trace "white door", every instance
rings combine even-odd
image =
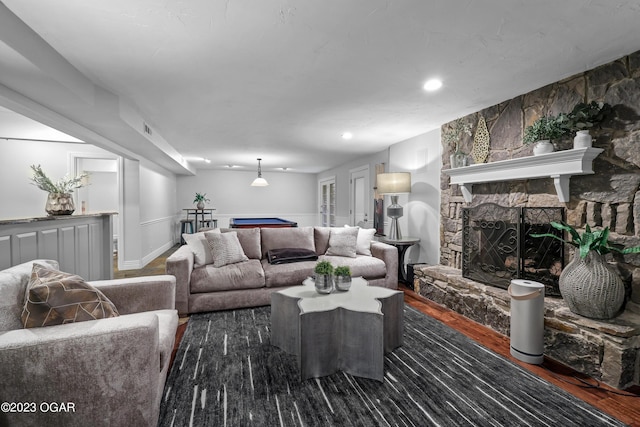
[[[371,227],[369,216],[370,207],[373,202],[369,189],[369,166],[367,165],[356,169],[350,170],[350,182],[351,186],[350,191],[350,224],[353,225],[365,224],[365,228]]]

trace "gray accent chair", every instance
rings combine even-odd
[[[29,262],[0,271],[0,402],[14,402],[15,412],[3,410],[0,414],[0,426],[157,426],[160,405],[178,324],[178,316],[175,307],[175,277],[167,275],[87,282],[100,290],[113,302],[120,313],[119,317],[37,328],[23,329],[20,317],[33,262]],[[38,262],[58,269],[58,262],[49,260],[38,260]]]

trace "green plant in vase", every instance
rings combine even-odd
[[[573,227],[565,223],[551,222],[551,226],[561,231],[570,233],[571,241],[550,233],[532,234],[532,237],[549,237],[559,240],[576,248],[574,258],[563,270],[559,279],[560,293],[571,311],[582,316],[597,319],[610,319],[618,315],[624,303],[625,291],[624,284],[618,273],[605,261],[604,255],[613,252],[624,254],[640,253],[640,246],[636,247],[624,248],[609,240],[609,226],[595,231],[587,224],[582,235]]]
[[[315,285],[316,291],[322,294],[330,294],[333,290],[333,279],[334,267],[330,262],[325,260],[317,263],[314,269],[315,277]]]
[[[206,193],[201,194],[196,192],[195,198],[193,202],[193,203],[197,203],[196,208],[202,210],[200,209],[204,209],[206,203],[210,201],[211,200],[206,197]]]
[[[49,178],[39,165],[31,165],[30,167],[33,173],[31,180],[38,188],[48,193],[48,197],[45,208],[46,212],[50,215],[70,215],[75,211],[75,207],[73,197],[71,193],[76,189],[87,185],[89,175],[85,172],[73,178],[67,175],[61,179],[55,182]]]
[[[337,266],[334,271],[334,277],[336,289],[343,291],[349,291],[351,284],[351,269],[347,266]]]
[[[471,125],[465,122],[460,118],[457,119],[455,119],[448,129],[443,133],[442,138],[444,144],[453,148],[453,152],[450,156],[451,168],[455,168],[469,165],[468,164],[468,155],[459,149],[459,145],[463,135],[472,136]]]

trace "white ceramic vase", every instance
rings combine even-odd
[[[588,130],[578,130],[574,139],[573,149],[578,148],[587,148],[592,147],[592,138]]]
[[[555,149],[553,145],[550,141],[551,140],[540,140],[534,145],[533,152],[534,155],[539,155],[553,152]]]

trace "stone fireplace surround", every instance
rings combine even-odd
[[[611,227],[611,239],[628,247],[640,245],[640,76],[640,51],[605,65],[549,85],[461,118],[472,126],[474,132],[480,116],[485,118],[490,135],[489,163],[532,156],[532,146],[522,146],[522,134],[525,127],[539,116],[570,111],[577,102],[603,101],[613,106],[613,115],[598,129],[592,130],[595,148],[604,150],[593,161],[593,174],[573,176],[568,186],[568,197],[559,197],[558,187],[548,178],[515,179],[505,182],[474,182],[472,199],[445,173],[441,174],[441,199],[440,266],[414,265],[414,286],[419,293],[503,334],[509,332],[509,298],[505,290],[472,281],[461,276],[462,245],[462,208],[491,203],[509,207],[533,207],[558,206],[566,209],[568,223],[581,231],[587,223],[593,227]],[[623,388],[640,383],[640,255],[609,257],[619,271],[628,289],[628,299],[625,312],[612,321],[595,321],[571,313],[561,298],[545,298],[545,354],[550,357],[615,387]],[[450,169],[449,156],[455,148],[443,145],[443,171]],[[473,137],[464,136],[459,148],[466,153],[471,153]],[[559,151],[573,148],[571,138],[554,143]],[[567,259],[571,259],[572,251],[566,250]],[[445,124],[441,130],[446,131],[451,124]]]

